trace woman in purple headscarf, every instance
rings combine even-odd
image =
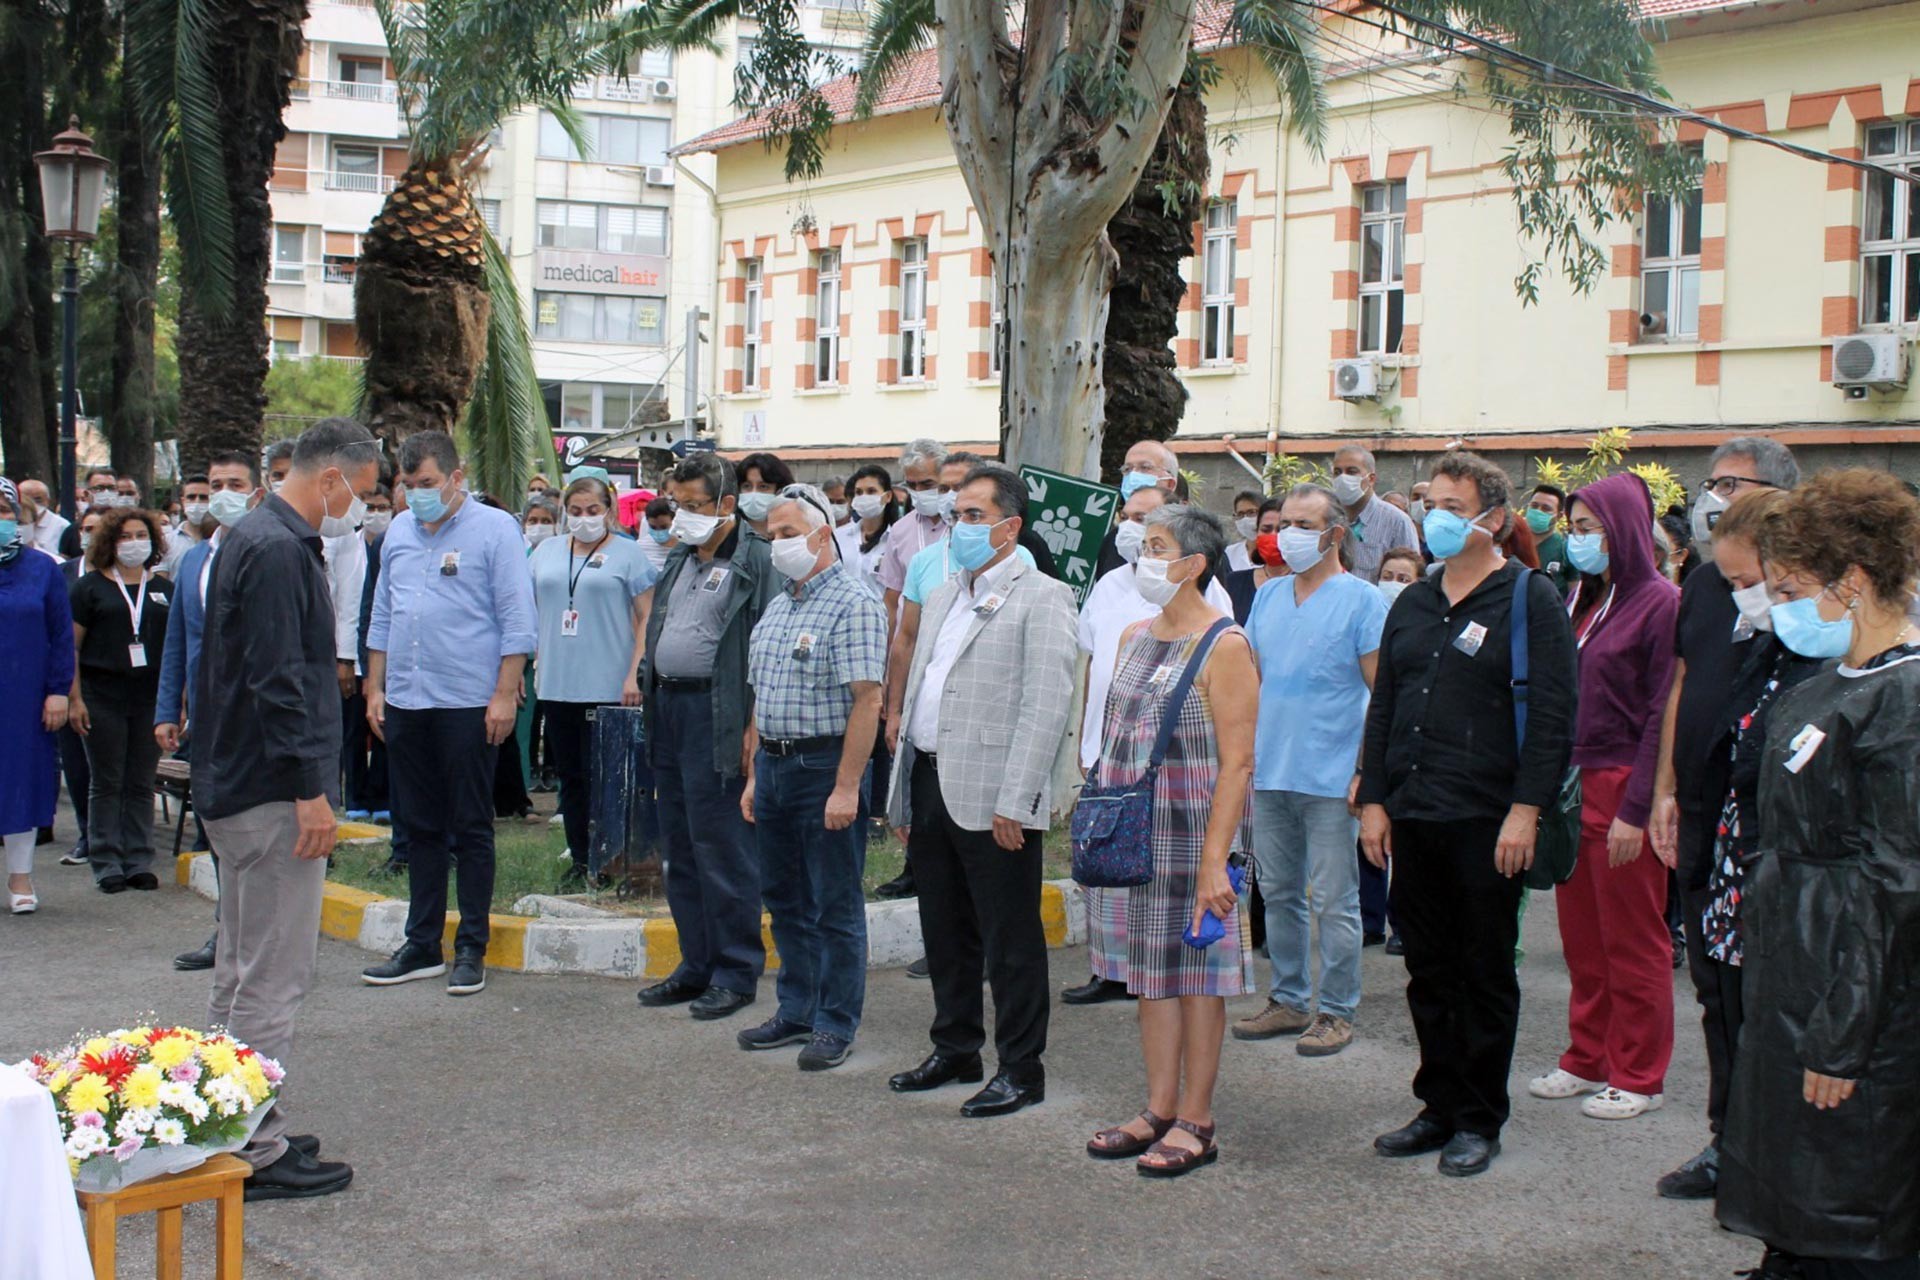
[[[0,739],[8,765],[0,771],[0,837],[4,838],[9,913],[28,915],[39,906],[31,882],[32,861],[38,828],[52,824],[57,797],[58,757],[54,734],[65,725],[75,660],[68,595],[57,559],[28,547],[19,535],[20,499],[13,483],[0,476]]]

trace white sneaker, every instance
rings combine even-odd
[[[1587,1094],[1597,1094],[1606,1088],[1604,1082],[1586,1080],[1562,1069],[1555,1068],[1552,1072],[1529,1081],[1529,1092],[1534,1097],[1550,1100],[1563,1100]]]
[[[1586,1099],[1581,1106],[1582,1113],[1588,1117],[1606,1120],[1624,1120],[1658,1109],[1664,1104],[1664,1094],[1645,1095],[1608,1087],[1597,1094]]]

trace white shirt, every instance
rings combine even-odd
[[[1099,759],[1104,722],[1104,706],[1117,665],[1121,637],[1129,625],[1158,616],[1160,608],[1145,600],[1136,589],[1133,565],[1122,565],[1101,576],[1090,593],[1079,618],[1079,645],[1090,656],[1087,691],[1080,742],[1081,765],[1090,772]],[[1203,595],[1208,604],[1230,618],[1232,614],[1231,602],[1216,576]]]
[[[850,576],[876,601],[884,601],[884,590],[877,577],[877,571],[880,560],[885,551],[887,540],[884,534],[878,538],[872,552],[862,552],[861,547],[864,539],[859,520],[835,528],[834,537],[839,549],[841,561]]]
[[[43,509],[33,523],[20,525],[21,538],[27,545],[57,556],[60,537],[69,526],[70,522],[51,509]]]
[[[1244,541],[1236,541],[1228,545],[1226,552],[1227,567],[1230,571],[1241,572],[1255,567],[1252,555]]]
[[[1019,560],[1010,550],[1003,561],[976,574],[962,573],[957,580],[962,594],[945,616],[922,680],[908,726],[908,739],[918,748],[937,751],[939,716],[944,686],[959,656],[967,632],[975,619],[974,606],[1003,586]]]
[[[359,641],[360,607],[365,585],[367,561],[367,545],[358,530],[336,538],[322,539],[323,553],[331,597],[335,608],[336,656],[338,661],[353,663],[356,674],[361,674],[359,663]]]

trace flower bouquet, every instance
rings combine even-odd
[[[193,1168],[214,1155],[238,1150],[246,1144],[276,1098],[284,1074],[278,1063],[224,1034],[209,1034],[186,1028],[142,1026],[77,1040],[57,1052],[33,1055],[18,1066],[53,1094],[69,1165],[79,1191],[106,1191],[133,1182]]]

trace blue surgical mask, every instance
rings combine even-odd
[[[671,537],[671,529],[665,529],[649,526],[648,533],[651,539],[655,542],[661,544],[667,543]]]
[[[409,509],[420,522],[433,524],[445,517],[447,510],[447,503],[439,488],[407,489],[406,498]]]
[[[1471,520],[1444,509],[1437,508],[1426,511],[1422,529],[1428,549],[1436,559],[1449,559],[1463,552],[1475,527]]]
[[[1610,556],[1602,545],[1604,533],[1570,533],[1566,541],[1567,557],[1573,566],[1583,574],[1597,575],[1605,572],[1610,563]]]
[[[1119,487],[1123,501],[1142,489],[1156,487],[1161,483],[1158,477],[1149,473],[1130,471],[1123,476]]]
[[[1846,615],[1834,622],[1820,617],[1814,596],[1771,605],[1770,612],[1774,633],[1787,648],[1800,656],[1812,659],[1838,658],[1846,653],[1852,642],[1853,627],[1851,617]]]
[[[9,518],[0,520],[0,548],[10,545],[18,538],[19,529],[17,520]]]
[[[949,535],[953,560],[969,572],[976,571],[992,560],[998,549],[992,545],[991,534],[1001,521],[992,525],[980,524],[957,524]]]
[[[738,510],[742,517],[751,522],[764,522],[779,499],[779,495],[759,492],[748,492],[739,495],[737,503]]]

